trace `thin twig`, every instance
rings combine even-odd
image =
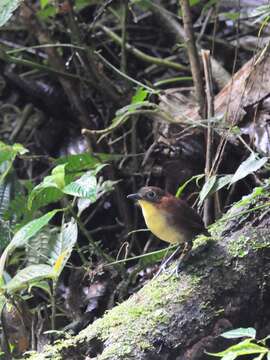
[[[146,62],[170,68],[181,71],[189,71],[189,69],[187,66],[164,59],[148,55],[130,44],[126,42],[125,45],[126,49],[135,56],[140,59]],[[120,37],[106,26],[100,26],[103,31],[116,43],[120,45],[122,45],[122,41]]]
[[[205,78],[206,86],[207,112],[207,118],[209,119],[213,118],[215,114],[214,107],[214,101],[213,84],[211,67],[210,54],[209,50],[202,50],[202,57],[204,69]],[[211,172],[213,152],[213,130],[210,121],[208,121],[207,131],[206,156],[205,168],[206,182],[211,176]],[[206,226],[213,222],[214,216],[213,197],[210,197],[205,200],[204,205],[204,221]]]
[[[200,61],[197,49],[196,44],[193,28],[192,19],[189,2],[188,0],[180,0],[180,4],[183,16],[183,21],[185,33],[185,40],[187,48],[189,60],[190,61],[191,71],[195,88],[195,92],[196,96],[199,106],[199,113],[203,119],[205,116],[205,98],[202,73],[201,72]]]
[[[123,73],[127,73],[127,56],[126,52],[127,32],[127,25],[128,5],[128,0],[123,0],[123,6],[122,4],[123,12],[121,20],[122,33],[121,56],[121,70]]]

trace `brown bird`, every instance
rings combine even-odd
[[[142,210],[146,224],[149,230],[160,239],[171,244],[175,244],[184,245],[184,249],[180,259],[184,257],[187,252],[191,249],[193,240],[197,235],[202,234],[209,235],[200,216],[184,201],[157,187],[142,187],[137,193],[128,195],[128,198],[137,200]]]

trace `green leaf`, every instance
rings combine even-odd
[[[38,11],[37,11],[36,15],[41,19],[46,21],[48,18],[53,17],[57,14],[58,10],[57,7],[49,4],[50,5],[45,6],[45,8]]]
[[[268,158],[267,157],[259,158],[258,157],[255,153],[251,153],[251,155],[243,162],[241,164],[236,171],[231,180],[230,184],[234,184],[233,183],[242,179],[248,175],[256,171],[265,165],[268,160]]]
[[[210,355],[223,358],[225,356],[232,353],[238,356],[243,355],[258,354],[262,353],[267,354],[265,353],[269,350],[268,349],[262,346],[260,346],[251,342],[253,340],[251,339],[247,339],[237,344],[232,346],[225,350],[221,352],[215,353],[207,353]]]
[[[248,327],[250,328],[239,328],[235,329],[225,332],[220,335],[221,336],[225,338],[232,339],[236,338],[247,337],[255,339],[256,335],[256,331],[254,328]]]
[[[5,290],[9,293],[15,293],[15,292],[27,287],[32,283],[30,282],[36,282],[41,280],[53,278],[53,270],[51,266],[43,264],[38,264],[40,265],[32,265],[25,268],[19,271],[3,288]]]
[[[84,210],[88,208],[91,204],[92,203],[91,200],[83,198],[79,198],[77,202],[78,211],[78,215],[80,218],[80,216]]]
[[[132,96],[131,104],[135,104],[143,102],[147,97],[149,94],[148,90],[144,89],[146,88],[140,87],[136,90],[136,91],[133,97]]]
[[[42,280],[38,279],[37,281],[31,281],[31,283],[29,285],[29,293],[33,287],[36,287],[43,290],[45,292],[50,296],[51,294],[51,289],[47,280]]]
[[[211,177],[205,182],[205,183],[201,191],[200,190],[199,199],[199,204],[201,204],[204,200],[210,193],[214,186],[216,182],[217,176],[215,175]]]
[[[37,219],[33,220],[24,226],[16,233],[11,241],[4,251],[0,259],[0,279],[3,275],[3,272],[5,264],[7,258],[13,250],[19,247],[25,246],[28,240],[33,236],[46,225],[48,224],[48,223],[57,212],[62,211],[62,209],[57,209],[50,212],[49,212]]]
[[[233,353],[229,353],[227,354],[221,358],[223,359],[221,360],[232,360],[236,359],[238,355]]]
[[[71,195],[77,197],[86,198],[92,201],[93,202],[95,202],[97,198],[97,181],[96,176],[93,175],[92,172],[88,172],[82,176],[77,180],[71,183],[64,187],[63,192],[66,194]]]
[[[227,175],[220,177],[214,176],[209,179],[204,185],[200,193],[199,198],[200,199],[199,204],[203,204],[202,203],[205,199],[207,197],[213,194],[224,187],[230,184],[230,183],[232,179],[233,175]]]
[[[57,187],[61,189],[62,188],[65,186],[65,170],[66,164],[62,164],[57,166],[52,170],[51,176],[52,180],[57,186]]]
[[[53,266],[55,277],[59,276],[71,254],[73,248],[77,240],[78,235],[78,231],[77,224],[73,218],[70,222],[63,225],[60,233],[55,242],[53,247],[50,252],[48,262]]]
[[[43,9],[49,4],[49,0],[40,0],[40,5],[41,9]]]
[[[84,170],[88,170],[93,169],[97,166],[105,162],[114,161],[115,161],[119,160],[123,158],[123,155],[119,154],[94,153],[93,154],[85,153],[81,153],[83,154],[72,155],[61,157],[54,161],[55,165],[66,164],[66,168],[65,169],[67,173],[73,172],[78,172]]]
[[[51,175],[45,177],[43,181],[32,190],[29,196],[28,203],[28,207],[30,210],[33,206],[34,210],[35,210],[50,203],[58,201],[64,196],[61,190],[65,185],[65,170],[66,164],[62,164],[58,165],[52,170]]]
[[[201,174],[193,176],[183,184],[180,186],[178,188],[176,193],[176,197],[178,197],[179,198],[189,183],[193,181],[194,180],[196,180],[196,183],[205,176],[204,174]]]
[[[26,245],[26,252],[27,266],[47,263],[52,249],[59,235],[59,227],[46,226],[35,236],[30,239]]]
[[[43,183],[34,188],[32,192],[30,194],[27,203],[28,210],[30,210],[34,211],[40,208],[49,204],[54,203],[62,199],[64,195],[62,191],[56,187],[48,185]]]
[[[268,351],[267,356],[267,360],[270,360],[270,351]]]
[[[89,203],[85,202],[80,204],[83,208],[79,209],[79,214],[87,207],[92,203],[96,201],[105,193],[113,190],[114,186],[118,181],[112,181],[108,180],[103,182],[97,182],[96,174],[104,165],[97,168],[96,170],[87,172],[77,180],[67,185],[63,190],[64,193],[80,198],[87,199],[90,201]]]
[[[28,150],[22,145],[18,143],[16,143],[12,145],[8,145],[1,141],[0,142],[0,163],[6,160],[10,160],[15,154],[15,156],[19,154],[22,155],[28,152]]]
[[[0,3],[0,27],[4,25],[9,19],[12,15],[12,14],[22,2],[21,0],[1,0]]]
[[[20,144],[15,143],[14,145],[8,145],[0,141],[0,164],[1,168],[0,175],[0,184],[4,179],[10,171],[12,167],[12,164],[18,154],[22,155],[23,154],[24,154],[29,151]]]

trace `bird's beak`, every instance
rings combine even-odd
[[[130,194],[126,197],[129,199],[136,200],[140,200],[141,199],[141,195],[137,194],[139,193],[133,193],[135,194]]]

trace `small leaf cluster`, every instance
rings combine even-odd
[[[16,303],[16,298],[24,301],[26,293],[31,293],[33,287],[38,288],[47,294],[48,301],[52,301],[51,307],[55,306],[55,292],[59,277],[67,263],[77,242],[79,233],[78,222],[83,211],[106,193],[111,191],[116,181],[104,180],[98,173],[107,165],[103,162],[111,159],[105,154],[92,155],[88,153],[59,158],[53,162],[50,174],[44,177],[42,181],[36,186],[25,184],[17,179],[14,164],[15,159],[24,157],[28,150],[19,144],[9,145],[0,142],[0,216],[1,244],[3,251],[0,260],[0,300],[1,308],[12,299],[12,304]],[[49,223],[57,214],[62,216],[61,226],[49,225]],[[16,204],[23,207],[17,210],[15,216],[9,212],[12,202],[17,199]],[[24,201],[20,202],[22,194],[18,191],[14,193],[14,178],[22,191]],[[28,211],[29,219],[22,215],[23,211]],[[47,212],[48,205],[57,207]],[[9,266],[11,262],[13,266],[11,272]]]
[[[256,340],[256,330],[253,328],[239,328],[222,333],[221,336],[227,339],[231,339],[246,338],[238,343],[229,347],[225,350],[217,353],[207,353],[210,355],[221,358],[221,360],[232,360],[237,359],[241,356],[248,355],[254,355],[253,360],[261,360],[265,359],[270,360],[270,349],[266,345],[266,340],[269,338],[267,337],[261,340]]]

